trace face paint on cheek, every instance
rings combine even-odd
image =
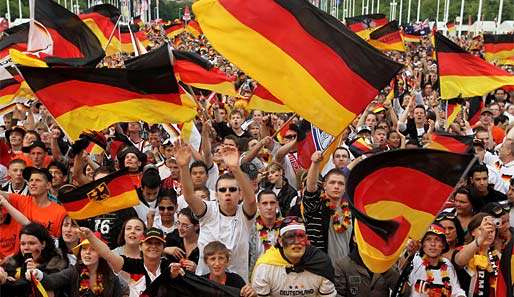
[[[294,244],[300,244],[298,245],[306,246],[310,244],[310,241],[309,241],[305,232],[301,230],[296,230],[292,231],[288,231],[285,235],[284,233],[283,239],[284,245],[287,246]]]

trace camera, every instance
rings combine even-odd
[[[501,226],[501,219],[499,218],[494,218],[494,219],[493,221],[497,229],[498,228]]]

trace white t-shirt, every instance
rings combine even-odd
[[[319,296],[334,297],[337,293],[334,285],[332,282],[325,278],[308,271],[304,271],[300,273],[293,272],[287,273],[285,267],[266,264],[259,264],[255,269],[252,276],[252,286],[259,296],[268,296],[272,297],[289,296],[305,296],[310,297]]]
[[[157,213],[154,218],[153,226],[152,227],[162,230],[165,236],[168,234],[173,232],[176,228],[174,224],[169,228],[162,225],[161,217],[159,213]],[[176,220],[175,221],[176,223]]]
[[[247,283],[248,279],[249,249],[249,244],[250,234],[255,224],[255,218],[249,219],[245,216],[241,203],[238,207],[235,216],[226,216],[221,213],[218,202],[216,201],[205,202],[207,210],[205,214],[199,219],[200,227],[200,231],[198,241],[198,247],[200,251],[200,256],[196,272],[197,275],[209,274],[209,270],[206,264],[203,260],[203,249],[209,243],[213,241],[221,241],[231,252],[231,261],[228,270],[239,274]]]
[[[429,296],[425,293],[419,292],[425,287],[427,278],[425,266],[422,263],[422,258],[418,255],[416,255],[413,260],[413,269],[409,276],[409,282],[411,286],[411,297],[424,297]],[[466,296],[465,291],[460,287],[456,273],[454,268],[450,261],[445,258],[443,258],[444,263],[448,266],[447,270],[450,280],[450,284],[452,292],[451,297]],[[440,270],[431,270],[434,277],[433,285],[441,285],[443,284]]]
[[[156,201],[148,202],[149,206],[148,206],[144,204],[140,201],[139,204],[133,207],[135,210],[139,218],[146,224],[147,220],[147,216],[148,212],[150,209],[154,209],[155,211],[157,199]]]

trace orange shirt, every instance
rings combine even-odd
[[[0,224],[0,260],[6,257],[14,254],[18,251],[19,241],[19,233],[21,229],[21,225],[18,223],[11,216],[9,224]]]
[[[494,142],[497,144],[501,144],[506,135],[505,131],[501,128],[497,126],[493,126],[492,130],[492,134]]]
[[[34,196],[29,196],[14,194],[9,194],[9,202],[22,213],[31,221],[40,223],[47,228],[52,236],[56,238],[61,235],[61,226],[64,218],[67,214],[63,206],[51,201],[49,206],[41,208],[34,201]]]

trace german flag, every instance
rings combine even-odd
[[[369,14],[367,15],[363,15],[352,17],[346,18],[346,25],[350,30],[354,32],[362,38],[368,40],[370,35],[375,29],[385,25],[389,22],[384,14]]]
[[[265,112],[282,113],[287,113],[291,111],[284,103],[274,96],[265,88],[258,83],[249,101],[247,108],[251,110],[260,110]]]
[[[412,34],[406,33],[403,31],[400,32],[403,42],[406,43],[421,43],[422,39],[422,35],[418,34]]]
[[[383,273],[396,262],[409,238],[420,240],[454,189],[459,180],[464,176],[473,159],[473,155],[466,155],[427,149],[409,149],[384,152],[365,159],[356,165],[350,173],[347,184],[347,192],[350,198],[352,213],[355,217],[355,234],[360,256],[367,268],[376,273]]]
[[[454,33],[456,31],[456,27],[454,22],[450,21],[446,23],[446,28],[447,26],[448,33]]]
[[[263,86],[283,102],[293,111],[324,131],[332,135],[338,135],[390,81],[402,66],[389,59],[351,32],[336,19],[307,2],[302,0],[263,0],[256,5],[250,1],[238,0],[199,0],[192,7],[204,33],[216,50]]]
[[[197,21],[193,20],[189,20],[191,21],[188,21],[186,27],[186,31],[190,33],[196,38],[197,38],[203,33],[201,28]]]
[[[380,50],[385,51],[397,51],[404,52],[405,48],[402,39],[398,25],[398,21],[394,20],[379,28],[371,33],[369,37],[368,43]]]
[[[502,60],[498,62],[498,65],[514,65],[514,56],[507,58]]]
[[[504,248],[501,257],[497,283],[496,286],[496,296],[513,296],[514,284],[514,243],[511,239]]]
[[[483,38],[484,56],[487,61],[500,61],[514,56],[514,34],[506,34],[498,35],[488,34],[484,34]]]
[[[460,97],[465,97],[482,96],[491,91],[506,85],[514,85],[514,76],[511,74],[467,52],[439,33],[436,33],[436,47],[441,95],[441,99],[448,99]]]
[[[98,39],[95,35],[80,19],[80,18],[55,2],[51,0],[39,0],[34,2],[35,20],[42,24],[48,31],[53,41],[53,55],[43,58],[48,65],[54,65],[56,64],[74,66],[90,66],[95,67],[105,54]]]
[[[140,28],[140,29],[144,27],[145,24],[144,24],[143,20],[142,20],[140,15],[139,15],[135,17],[134,16],[132,23]]]
[[[458,99],[451,99],[453,100],[448,100],[447,111],[446,110],[447,117],[445,125],[445,129],[448,129],[451,124],[455,121],[458,115],[462,110],[462,100]]]
[[[179,22],[177,23],[170,23],[172,24],[163,25],[163,28],[168,39],[172,39],[186,30],[185,29],[183,22]]]
[[[116,24],[121,14],[119,9],[109,4],[99,4],[101,5],[96,5],[87,10],[86,13],[79,15],[80,19],[86,24],[99,40],[102,48],[106,48],[105,50],[107,55],[111,55],[119,51],[120,45],[115,35],[108,46],[107,45],[110,37],[114,32]]]
[[[95,130],[99,131],[115,123],[141,120],[151,123],[176,122],[184,122],[192,119],[196,114],[196,106],[189,102],[182,102],[178,90],[178,85],[174,77],[171,67],[150,68],[141,70],[113,69],[34,68],[30,67],[20,67],[21,72],[29,85],[39,99],[73,140],[77,139],[82,131],[89,130]]]
[[[350,152],[351,152],[354,157],[358,157],[364,154],[372,152],[373,150],[371,143],[365,139],[361,137],[359,137],[353,141],[349,147]]]
[[[17,72],[11,67],[3,68],[5,67],[0,67],[0,106],[10,103],[16,96],[19,90],[21,85],[20,80],[16,79],[15,76],[19,77],[16,72],[14,75],[11,71]]]
[[[130,176],[126,170],[122,170],[92,182],[59,196],[59,199],[71,218],[78,220],[82,220],[103,214],[112,212],[134,206],[138,204],[139,200],[135,185],[134,185]]]
[[[173,52],[175,59],[173,66],[177,80],[196,88],[214,91],[220,94],[227,95],[235,97],[237,94],[235,87],[235,81],[231,79],[224,73],[215,67],[208,61],[204,59],[195,53],[175,50]]]
[[[9,49],[13,48],[21,51],[27,51],[27,46],[29,27],[29,23],[24,23],[5,30],[4,33],[4,37],[0,39],[0,59],[2,59],[9,55]]]
[[[442,132],[433,132],[431,135],[431,142],[428,148],[445,151],[457,153],[469,153],[472,147],[473,137],[471,136],[464,136],[458,135]]]
[[[470,125],[473,126],[480,120],[480,115],[481,111],[485,105],[484,101],[483,101],[481,96],[475,96],[477,97],[470,98],[469,101],[469,105],[467,118]]]

